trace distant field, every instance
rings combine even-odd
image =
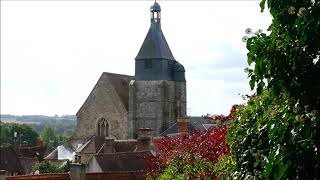
[[[26,124],[32,127],[39,133],[43,131],[45,127],[52,127],[54,130],[56,134],[61,135],[65,133],[70,134],[74,132],[76,124],[76,116],[74,115],[53,116],[35,115],[26,115],[18,116],[14,115],[6,114],[5,115],[1,114],[0,119],[2,123],[9,123]]]
[[[64,120],[76,120],[76,116],[74,115],[70,115],[56,116],[58,115],[53,116],[37,115],[24,115],[20,116],[8,114],[1,114],[0,117],[1,121],[5,122],[9,122],[20,121],[16,123],[23,122],[31,122],[31,123],[47,121]]]

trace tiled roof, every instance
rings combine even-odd
[[[86,180],[144,180],[146,179],[145,172],[137,171],[107,171],[109,172],[91,173],[86,173]]]
[[[99,136],[95,136],[93,137],[89,140],[86,143],[76,150],[77,153],[88,154],[92,154],[96,153],[100,150],[104,143],[104,137]]]
[[[12,176],[6,177],[6,180],[28,180],[32,179],[37,180],[71,180],[69,173],[46,173],[48,174],[31,175],[16,176]]]
[[[46,150],[46,147],[44,146],[37,146],[33,147],[18,147],[17,149],[19,157],[27,157],[32,158],[37,157],[41,159],[43,158]]]
[[[47,155],[44,159],[58,159],[58,148],[55,148],[54,150]]]
[[[211,124],[210,120],[202,117],[189,117],[190,122],[189,125],[189,133],[194,132],[201,132],[207,130],[207,128],[203,125],[206,125]],[[159,135],[160,136],[164,136],[172,134],[174,134],[178,133],[177,124],[177,122],[170,127]]]
[[[145,165],[144,162],[143,157],[150,156],[152,155],[150,151],[141,151],[139,152],[135,152],[117,153],[107,154],[95,155],[94,157],[103,171],[141,171],[145,169]]]
[[[86,173],[86,175],[85,179],[88,180],[138,180],[145,180],[145,172],[129,171],[123,171],[119,172],[109,171],[110,172],[94,173]],[[37,180],[71,180],[69,173],[48,173],[46,174],[33,175],[15,176],[10,176],[5,179],[9,180],[28,180],[32,179]]]
[[[80,145],[88,141],[77,139],[72,139],[67,141],[62,144],[63,147],[70,152],[75,152],[79,147],[78,148],[79,143]],[[57,147],[49,153],[44,159],[58,159],[58,147]],[[94,136],[91,136],[89,140],[93,137]]]
[[[129,92],[129,85],[130,81],[134,79],[134,78],[135,77],[126,75],[120,74],[111,73],[107,72],[102,73],[106,75],[107,75],[109,79],[109,80],[112,84],[121,100],[126,109],[127,110],[128,110]]]
[[[114,147],[116,152],[132,152],[136,149],[137,141],[136,139],[130,139],[128,140],[115,140],[114,143]]]
[[[18,156],[14,148],[10,146],[8,147],[0,147],[0,170],[6,170],[12,172],[18,172],[18,174],[21,174],[22,172],[22,170],[20,162],[18,158]]]

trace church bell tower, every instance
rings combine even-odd
[[[176,118],[186,116],[186,90],[185,69],[174,57],[165,38],[161,29],[161,6],[156,2],[150,7],[151,23],[149,30],[135,59],[135,80],[130,81],[129,90],[129,109],[128,116],[129,128],[132,133],[132,137],[136,137],[138,129],[143,128],[151,128],[155,131],[155,135],[158,135],[176,122]]]

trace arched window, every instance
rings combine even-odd
[[[100,118],[97,122],[97,136],[101,136],[108,137],[109,135],[109,125],[108,121],[104,118]]]

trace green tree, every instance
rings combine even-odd
[[[252,89],[257,88],[257,95],[251,97],[246,106],[240,107],[228,133],[228,143],[231,149],[231,155],[227,161],[221,161],[217,166],[222,179],[320,179],[320,173],[320,112],[320,78],[320,63],[319,59],[320,51],[320,0],[283,1],[261,0],[261,10],[267,4],[273,19],[272,23],[269,28],[270,34],[266,34],[259,31],[254,33],[247,41],[249,67],[246,70],[250,78],[250,85]],[[228,169],[226,164],[233,166]]]
[[[250,84],[251,88],[257,87],[257,93],[260,94],[265,86],[270,90],[271,95],[277,96],[284,92],[288,93],[289,96],[294,98],[304,105],[308,105],[313,109],[320,109],[320,63],[319,59],[320,53],[320,4],[319,0],[291,0],[287,1],[261,0],[261,9],[263,12],[266,2],[273,18],[272,23],[269,28],[270,33],[269,35],[259,32],[256,33],[247,40],[247,48],[249,51],[247,57],[248,64],[252,66],[246,70],[250,78]]]
[[[57,137],[56,136],[53,128],[49,126],[45,127],[45,128],[41,134],[41,136],[42,140],[46,143],[53,142],[57,141]]]
[[[237,162],[235,170],[228,176],[240,179],[248,179],[252,178],[261,179],[316,179],[320,177],[319,171],[320,163],[319,139],[320,137],[320,117],[319,112],[311,111],[297,103],[294,99],[284,94],[277,98],[273,98],[268,91],[263,91],[261,95],[251,98],[248,102],[247,106],[241,107],[238,111],[235,119],[228,133],[228,143],[236,163]]]
[[[64,137],[61,139],[66,140],[70,138],[68,137],[71,137],[75,129],[76,123],[76,121],[63,119],[62,120],[58,120],[42,121],[40,123],[36,124],[32,124],[32,126],[38,133],[42,133],[46,127],[51,126],[49,127],[53,128],[56,135],[61,135]]]
[[[0,123],[0,139],[1,145],[6,144],[12,145],[19,144],[23,144],[31,146],[35,146],[39,135],[38,134],[34,129],[27,125],[22,124],[10,123]]]

